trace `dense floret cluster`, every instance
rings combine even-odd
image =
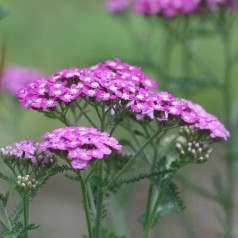
[[[94,128],[83,127],[69,126],[71,127],[58,128],[50,132],[45,133],[43,137],[45,141],[41,143],[40,148],[44,150],[49,149],[55,152],[63,151],[67,153],[68,157],[72,160],[71,164],[73,168],[78,169],[82,169],[87,166],[88,162],[93,159],[102,159],[107,155],[111,154],[113,150],[121,150],[122,147],[117,140],[113,137],[111,137],[109,133],[105,132],[101,132]]]
[[[40,143],[36,141],[31,139],[27,139],[14,143],[13,145],[9,145],[4,148],[1,148],[0,151],[2,155],[5,160],[16,160],[19,162],[25,162],[25,161],[29,162],[33,164],[37,163],[41,163],[45,164],[52,163],[54,160],[54,155],[48,151],[40,149],[39,147]]]
[[[109,12],[114,13],[118,13],[123,11],[129,7],[129,0],[110,0],[106,2],[106,10]]]
[[[200,105],[192,103],[191,101],[182,99],[184,100],[183,101],[187,103],[190,108],[197,114],[198,118],[198,119],[194,125],[195,127],[201,130],[206,130],[210,131],[210,137],[213,138],[222,138],[226,140],[230,135],[230,134],[226,129],[222,123],[218,120],[218,118],[211,114],[210,114],[203,109]]]
[[[169,18],[174,17],[181,14],[189,14],[195,12],[213,11],[217,11],[219,7],[223,6],[232,10],[238,10],[238,2],[235,0],[133,0],[108,0],[106,3],[106,7],[107,11],[114,13],[120,12],[126,9],[131,5],[135,13],[139,14],[148,15],[161,15]]]
[[[0,87],[1,91],[4,91],[14,96],[17,96],[18,90],[22,88],[28,84],[28,83],[32,82],[37,78],[38,78],[42,77],[42,73],[39,70],[31,68],[24,67],[17,65],[13,65],[8,67],[4,70],[1,80],[1,84]]]
[[[46,78],[41,78],[29,84],[24,88],[19,91],[18,97],[23,107],[31,108],[35,109],[40,108],[52,108],[57,106],[60,102],[69,103],[81,96],[91,98],[96,98],[105,101],[113,101],[114,99],[129,100],[135,97],[140,92],[144,93],[147,89],[152,89],[157,87],[156,82],[144,74],[143,74],[139,66],[134,66],[124,63],[117,59],[115,60],[109,60],[104,63],[100,63],[89,68],[75,68],[59,70],[53,75]]]
[[[160,14],[161,14],[166,17],[172,17],[176,16],[180,14],[187,14],[195,11],[199,9],[199,5],[200,1],[198,0],[165,0],[167,1],[161,0],[138,0],[137,2],[136,0],[134,7],[134,11],[139,14],[151,15]]]
[[[38,108],[51,108],[55,107],[60,103],[69,103],[80,97],[94,98],[106,102],[111,101],[114,110],[119,110],[124,106],[135,115],[138,120],[148,116],[151,120],[155,119],[159,122],[170,122],[175,121],[176,123],[180,120],[188,124],[194,124],[197,129],[210,131],[210,138],[222,138],[226,139],[230,135],[222,123],[214,116],[206,112],[202,107],[187,100],[177,98],[165,91],[159,92],[154,92],[150,90],[157,87],[155,81],[143,74],[138,66],[132,66],[117,59],[113,60],[109,60],[104,63],[100,63],[89,68],[74,68],[67,70],[59,70],[53,75],[46,78],[39,79],[29,84],[23,89],[19,91],[19,100],[24,107],[37,109]]]

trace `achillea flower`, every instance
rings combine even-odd
[[[52,131],[54,132],[48,132],[43,135],[43,137],[46,140],[39,145],[42,150],[49,149],[55,152],[59,152],[63,151],[66,152],[67,156],[72,160],[71,164],[74,169],[82,169],[87,166],[90,160],[97,159],[102,159],[107,155],[111,154],[113,150],[120,150],[123,148],[116,139],[110,136],[110,134],[106,132],[101,132],[94,128],[83,127],[69,126],[71,127],[59,128]]]
[[[0,87],[1,91],[5,91],[13,96],[17,96],[18,90],[25,86],[29,83],[32,82],[37,78],[43,77],[40,71],[36,69],[23,67],[18,65],[14,65],[7,67],[4,71],[2,77]]]
[[[135,114],[137,114],[137,119],[141,119],[147,116],[152,119],[155,119],[159,122],[171,122],[178,123],[178,120],[182,120],[185,124],[194,124],[195,128],[200,130],[204,130],[209,132],[210,138],[214,139],[217,138],[222,138],[226,141],[229,136],[229,133],[221,122],[215,116],[208,113],[199,105],[195,104],[188,100],[182,99],[177,98],[167,92],[148,92],[147,96],[140,100],[137,98],[129,102],[128,105]]]
[[[41,78],[29,84],[18,92],[18,98],[23,107],[38,109],[51,108],[56,107],[60,102],[69,103],[80,97],[94,98],[99,100],[112,102],[113,100],[125,101],[129,100],[137,95],[138,93],[145,94],[148,89],[152,89],[157,87],[156,82],[144,74],[138,66],[132,66],[122,62],[118,59],[113,60],[109,60],[104,63],[99,63],[96,65],[89,68],[74,68],[59,70],[53,75],[46,78]]]
[[[5,162],[8,163],[15,162],[19,163],[24,162],[22,163],[39,164],[49,164],[54,162],[54,155],[48,151],[43,150],[39,148],[39,142],[36,141],[31,139],[27,139],[14,143],[16,144],[6,146],[5,148],[0,148],[0,153],[4,159]]]
[[[193,12],[199,9],[200,0],[137,0],[134,5],[134,11],[139,14],[150,15],[160,14],[166,17],[174,17],[180,14],[188,14]]]
[[[106,10],[109,12],[114,13],[118,13],[123,11],[129,7],[129,0],[107,0],[106,3]]]
[[[182,101],[186,102],[189,108],[194,111],[197,116],[198,119],[196,121],[194,125],[195,127],[196,128],[200,130],[205,130],[209,131],[211,139],[212,138],[222,138],[225,140],[227,140],[230,135],[230,134],[226,129],[224,125],[218,120],[218,118],[211,114],[210,114],[203,109],[200,105],[192,103],[192,102],[188,100],[184,100]]]

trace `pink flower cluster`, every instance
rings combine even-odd
[[[78,169],[82,169],[87,166],[88,162],[93,159],[101,159],[108,155],[112,153],[112,150],[121,150],[122,147],[117,140],[113,137],[111,137],[109,133],[105,132],[101,132],[94,128],[70,126],[71,127],[59,128],[52,131],[54,132],[46,132],[43,137],[46,140],[39,145],[42,150],[49,149],[56,151],[63,151],[67,152],[68,157],[72,160],[71,164],[73,168]]]
[[[121,12],[129,7],[131,4],[133,9],[137,14],[150,15],[155,15],[160,14],[166,17],[171,18],[181,14],[189,14],[195,12],[204,11],[206,8],[210,11],[215,11],[221,6],[226,7],[232,10],[238,10],[238,0],[133,0],[107,0],[106,5],[106,10],[113,13]]]
[[[194,110],[194,112],[198,115],[198,119],[194,125],[197,128],[201,130],[206,130],[210,131],[210,137],[213,138],[222,138],[226,140],[230,135],[230,134],[226,129],[222,123],[218,120],[218,118],[211,114],[210,114],[203,109],[200,105],[192,103],[191,101],[185,100],[183,98],[183,101],[187,103],[190,108]]]
[[[150,15],[161,14],[166,17],[174,17],[180,14],[188,14],[195,11],[199,9],[200,0],[137,0],[134,5],[134,10],[136,13],[141,14]]]
[[[132,66],[122,62],[118,59],[114,60],[109,60],[104,63],[100,63],[89,68],[76,68],[60,70],[53,75],[46,78],[41,78],[29,84],[23,89],[19,91],[19,100],[24,107],[33,108],[47,108],[56,107],[61,102],[68,103],[74,100],[80,96],[97,98],[104,101],[114,101],[113,105],[116,105],[120,107],[125,106],[129,109],[136,115],[137,120],[147,116],[160,122],[166,122],[174,120],[177,123],[180,119],[186,123],[191,124],[196,123],[197,127],[203,130],[209,130],[212,138],[218,137],[226,139],[229,134],[217,118],[211,115],[207,117],[208,113],[204,117],[205,109],[197,110],[198,107],[188,101],[177,98],[167,92],[153,92],[149,90],[157,87],[155,81],[143,74],[138,66]]]
[[[137,119],[141,119],[145,116],[149,116],[151,119],[155,119],[161,122],[165,122],[170,121],[174,118],[180,119],[186,123],[190,124],[194,124],[197,129],[209,131],[211,138],[222,138],[226,140],[229,136],[229,133],[221,122],[214,116],[206,112],[202,107],[187,100],[177,98],[167,92],[164,91],[160,92],[147,92],[143,97],[138,93],[136,100],[131,100],[128,104],[133,111],[137,114]]]
[[[25,159],[31,161],[33,164],[38,162],[49,163],[53,161],[53,154],[48,151],[43,150],[39,148],[40,143],[36,141],[31,139],[27,139],[14,143],[16,144],[6,146],[5,148],[1,148],[0,151],[4,158],[5,157],[9,157],[11,160],[14,156],[18,159]]]
[[[131,100],[128,104],[133,111],[137,113],[137,118],[139,119],[144,117],[145,115],[150,117],[152,119],[156,119],[160,122],[166,122],[170,120],[173,116],[180,118],[187,123],[194,123],[198,118],[193,109],[192,109],[182,100],[177,98],[165,91],[160,92],[148,92],[144,95],[138,94],[136,100]]]
[[[121,12],[128,8],[129,6],[129,0],[107,0],[106,3],[106,9],[108,12],[115,13]]]
[[[74,68],[59,70],[53,75],[46,78],[40,78],[29,84],[24,88],[19,91],[18,98],[23,107],[38,109],[36,108],[52,108],[57,106],[61,102],[68,103],[73,101],[80,96],[83,96],[91,98],[97,98],[104,101],[113,101],[114,99],[129,100],[135,97],[138,92],[143,92],[149,89],[157,88],[156,82],[144,74],[143,74],[139,66],[132,66],[126,63],[121,62],[118,58],[114,60],[109,60],[104,63],[99,63],[96,65],[89,68]]]
[[[14,96],[17,96],[18,90],[25,86],[29,83],[34,81],[37,78],[42,77],[42,76],[41,72],[36,69],[23,67],[18,65],[14,65],[7,67],[4,71],[2,76],[0,88],[2,90],[0,91],[5,91]]]

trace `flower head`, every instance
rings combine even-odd
[[[33,81],[37,78],[43,77],[40,71],[36,69],[23,67],[22,66],[14,65],[13,65],[8,67],[4,70],[3,75],[1,81],[2,81],[0,86],[1,90],[1,91],[5,91],[14,96],[17,96],[18,90],[25,86],[29,83]]]
[[[167,1],[161,0],[137,0],[134,5],[134,9],[136,13],[140,14],[151,15],[160,14],[166,17],[174,17],[180,14],[188,14],[195,11],[199,9],[199,6],[200,0],[165,0]]]
[[[106,3],[106,10],[109,12],[114,13],[118,13],[123,11],[129,7],[129,0],[107,0]]]
[[[209,131],[210,137],[214,139],[215,138],[223,138],[225,141],[230,135],[230,134],[225,127],[218,119],[218,118],[213,115],[206,112],[204,108],[197,104],[195,104],[188,100],[184,100],[182,101],[186,102],[189,108],[194,111],[194,112],[197,116],[198,120],[196,121],[194,125],[195,127],[196,128],[200,130],[205,130]]]
[[[71,163],[72,167],[76,169],[82,169],[87,166],[90,160],[95,159],[102,159],[107,155],[111,154],[113,150],[121,150],[122,147],[117,140],[113,137],[111,137],[109,133],[105,132],[101,132],[94,128],[83,127],[69,126],[71,127],[59,128],[56,129],[51,132],[46,132],[43,137],[46,140],[39,145],[42,150],[49,149],[55,152],[59,152],[62,151],[66,152],[68,157],[72,160]]]
[[[27,139],[14,143],[13,145],[9,145],[4,148],[0,148],[0,152],[6,163],[16,162],[19,163],[29,163],[33,165],[34,164],[50,164],[55,161],[54,160],[54,155],[48,151],[40,149],[39,146],[39,142],[36,141],[31,139]]]
[[[29,84],[18,92],[18,97],[23,107],[38,109],[51,108],[56,107],[60,102],[65,103],[69,103],[80,97],[94,98],[95,99],[105,101],[121,100],[125,101],[130,99],[130,97],[135,97],[137,93],[146,90],[156,88],[157,86],[156,82],[144,74],[138,66],[133,66],[122,62],[118,59],[113,60],[109,60],[104,63],[99,63],[94,66],[87,68],[74,68],[59,70],[53,75],[45,78],[40,78]]]

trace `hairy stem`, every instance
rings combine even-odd
[[[29,196],[28,194],[24,194],[23,197],[23,209],[24,223],[24,227],[27,227],[29,224]],[[28,238],[28,229],[25,234],[24,238]]]
[[[88,232],[89,238],[94,238],[92,230],[90,215],[90,212],[88,198],[88,194],[86,184],[84,182],[80,173],[80,171],[77,171],[77,174],[81,185],[81,189],[83,198],[83,204],[85,212],[86,219]]]

